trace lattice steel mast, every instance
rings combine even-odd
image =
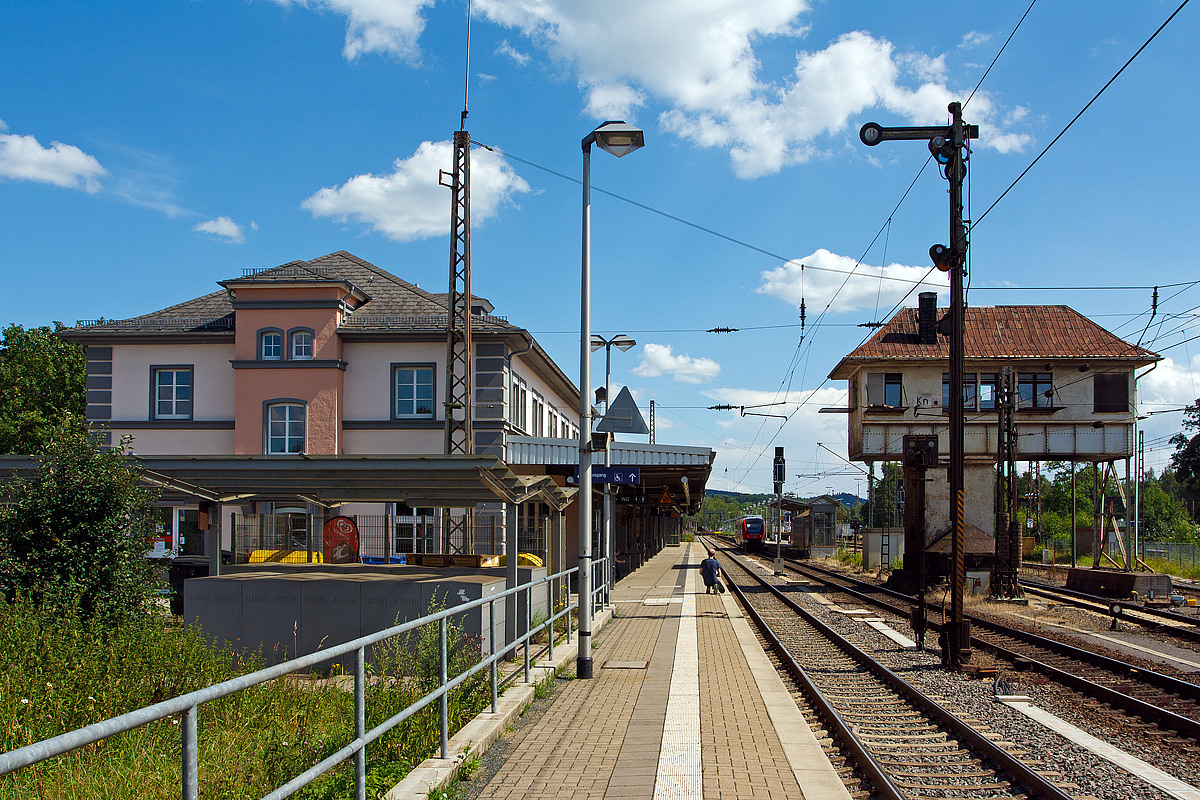
[[[465,129],[468,106],[470,36],[470,7],[468,3],[466,62],[464,85],[464,106],[460,119],[460,129],[454,133],[454,170],[449,176],[443,171],[440,176],[443,186],[446,177],[451,177],[450,252],[446,331],[447,337],[444,444],[446,455],[473,454],[472,369],[472,319],[470,221],[470,135]],[[443,510],[444,528],[443,551],[473,552],[473,509],[467,508],[460,517],[452,516],[449,509]]]

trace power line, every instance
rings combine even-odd
[[[1010,185],[971,225],[972,231],[990,212],[1054,145],[1125,70],[1147,47],[1191,0],[1184,0],[1179,6],[1096,94],[1030,164],[1017,177]]]

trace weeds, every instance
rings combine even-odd
[[[10,750],[256,670],[262,663],[258,655],[239,656],[229,649],[211,649],[197,630],[182,628],[150,615],[112,628],[21,602],[0,604],[0,752]],[[338,750],[353,739],[353,694],[340,688],[345,681],[318,680],[316,674],[274,680],[198,707],[200,792],[207,797],[261,797]],[[0,800],[33,797],[55,800],[80,797],[105,797],[113,800],[178,797],[180,782],[180,719],[169,717],[0,778]],[[377,647],[372,660],[366,702],[368,729],[384,722],[437,685],[439,658],[437,623],[414,632],[407,641],[388,640]],[[438,703],[433,703],[378,739],[368,750],[368,793],[379,797],[440,746]],[[480,672],[451,693],[449,707],[452,734],[491,701],[485,673]],[[337,800],[354,796],[352,759],[305,788],[296,796],[310,800]],[[452,678],[479,660],[479,644],[449,624],[449,673]]]

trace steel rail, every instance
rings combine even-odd
[[[1015,782],[1039,797],[1057,800],[1074,800],[1055,784],[977,731],[822,622],[805,609],[764,579],[745,567],[737,557],[730,554],[730,558],[785,605],[854,658],[865,665],[894,689],[939,723],[944,725],[967,744],[981,753],[1012,776]],[[751,607],[738,588],[738,593],[746,607]]]
[[[1107,598],[1039,582],[1023,579],[1019,582],[1026,592],[1040,596],[1055,599],[1074,606],[1103,613],[1115,606],[1121,610],[1156,618],[1148,620],[1129,617],[1117,616],[1126,621],[1165,631],[1183,638],[1200,640],[1200,618],[1187,617],[1172,611],[1156,608],[1151,608],[1117,599]],[[1157,622],[1160,618],[1177,624],[1171,625]],[[1095,609],[1095,605],[1104,606],[1103,610]]]
[[[974,645],[1009,661],[1026,664],[1056,681],[1102,701],[1122,708],[1142,718],[1200,741],[1200,722],[1123,693],[982,638],[973,638]],[[1200,697],[1200,686],[1149,670],[1145,670],[1127,663],[1016,629],[1012,629],[969,614],[973,625],[989,629],[993,633],[1019,639],[1028,643],[1119,674],[1136,675],[1136,679],[1165,691],[1169,691],[1191,700]],[[906,616],[902,611],[878,598],[848,587],[839,586],[830,579],[817,575],[818,579],[839,591],[902,616]],[[915,603],[915,598],[878,586],[881,592]],[[941,624],[931,621],[927,625],[934,630],[941,630]],[[806,568],[820,574],[826,571],[806,564]],[[862,584],[851,577],[837,576],[841,580]],[[795,572],[806,574],[801,569],[788,565]]]
[[[1200,703],[1200,686],[1165,674],[1135,666],[1129,663],[1017,628],[1013,628],[978,615],[967,613],[973,626],[987,629],[997,634],[1011,637],[1052,652],[1117,673],[1131,674],[1136,673],[1143,682]],[[882,587],[877,587],[847,576],[838,575],[812,565],[803,565],[804,568],[912,603],[917,600],[912,596]],[[860,599],[898,612],[897,608],[867,594],[844,587],[838,587],[840,591],[846,592]],[[940,631],[940,624],[929,622],[930,627]],[[788,564],[790,568],[803,574],[800,567]],[[927,602],[928,607],[937,610],[938,606]]]

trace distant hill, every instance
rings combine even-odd
[[[742,505],[769,502],[774,499],[774,495],[766,494],[752,494],[718,490],[707,490],[707,495],[720,497],[735,501]],[[846,507],[853,508],[865,502],[865,499],[853,494],[844,492],[831,495]],[[812,496],[798,499],[811,500]]]

